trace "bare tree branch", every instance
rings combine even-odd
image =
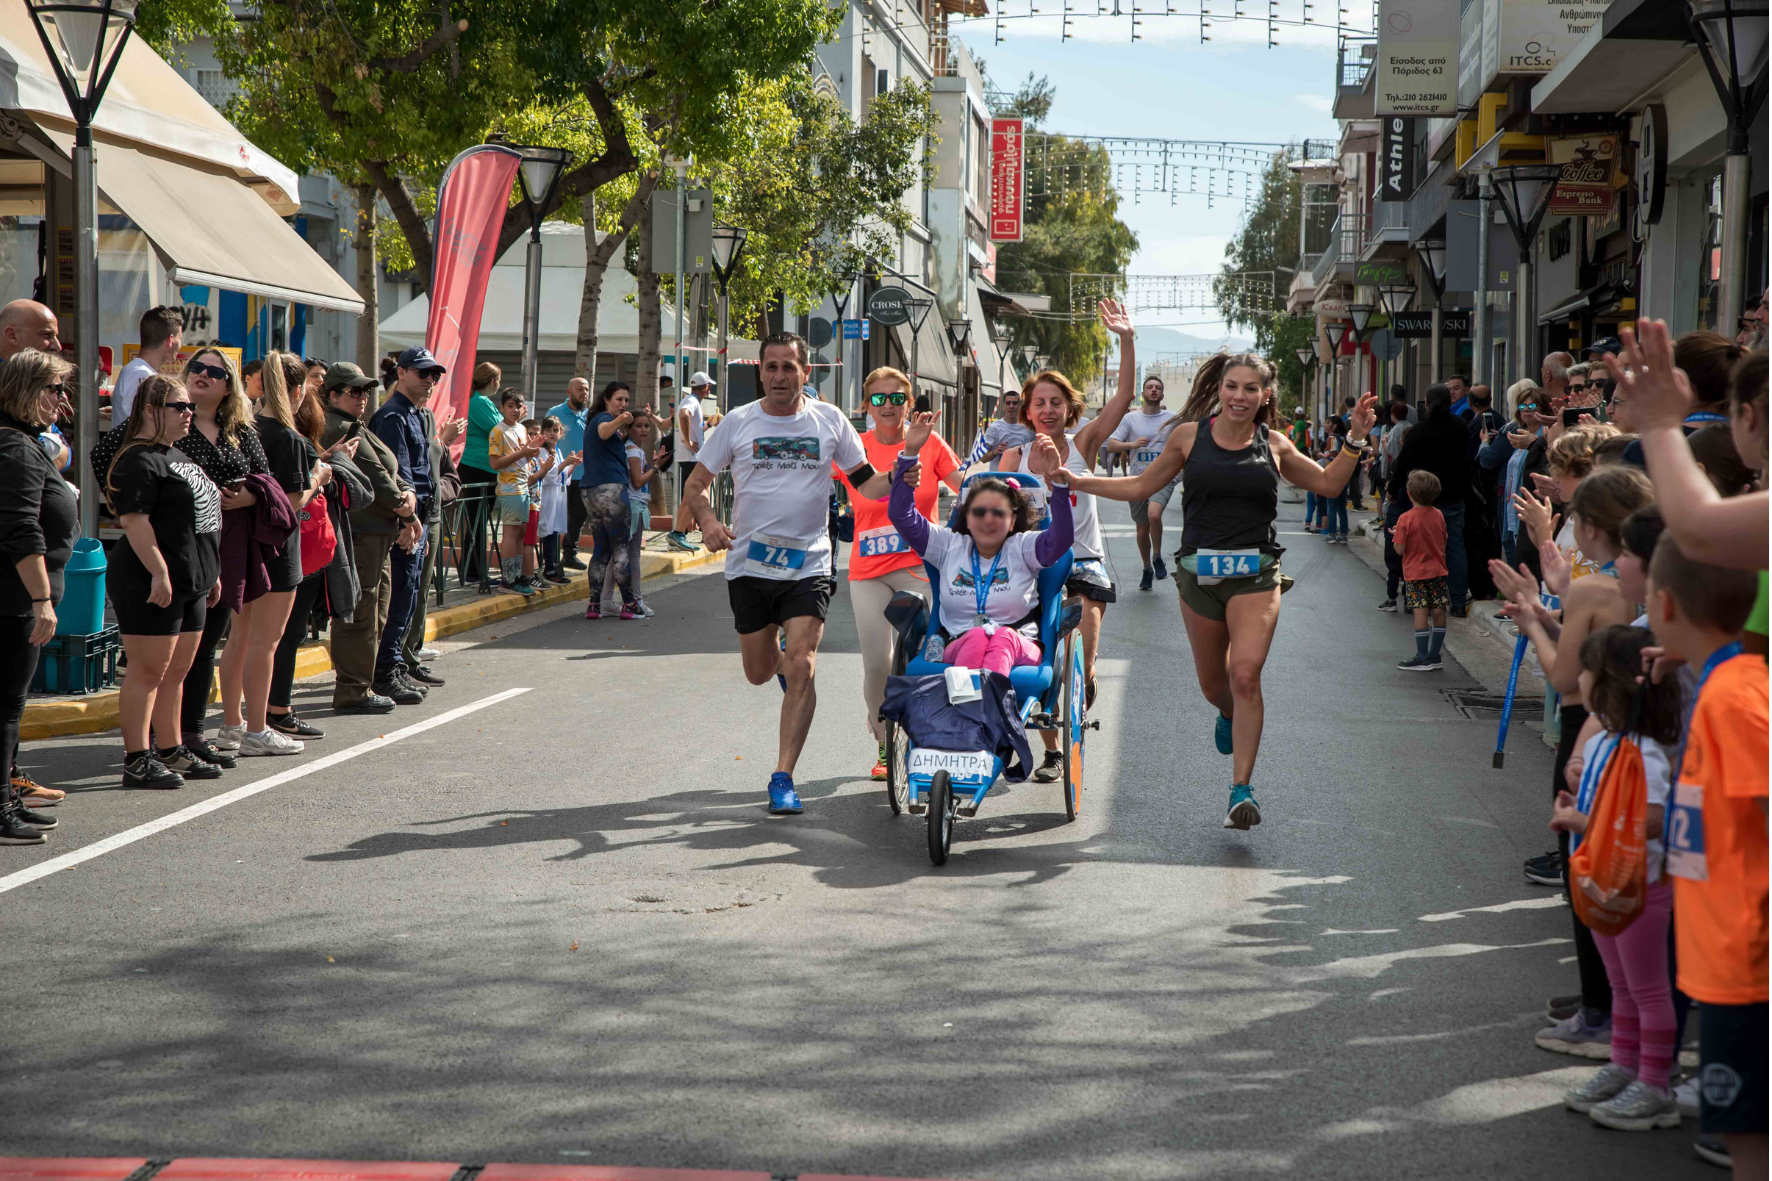
[[[610,94],[599,80],[585,83],[583,94],[597,121],[604,143],[604,151],[565,174],[556,187],[554,197],[543,213],[544,217],[553,212],[569,197],[583,197],[638,168],[640,160],[632,147],[625,121]],[[500,232],[498,248],[501,253],[529,230],[528,213],[520,205],[507,210]]]
[[[470,27],[466,18],[451,22],[445,18],[445,22],[427,40],[410,52],[398,58],[371,58],[367,64],[370,68],[389,72],[410,73],[416,70],[432,55],[446,46],[452,46],[454,41]]]

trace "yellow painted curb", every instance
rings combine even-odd
[[[486,597],[477,601],[430,612],[427,616],[426,641],[430,641],[587,596],[585,576],[580,574],[567,584],[554,586],[530,596],[508,594]],[[20,738],[24,741],[37,741],[49,738],[102,732],[120,725],[117,689],[82,696],[28,702],[21,721]],[[642,581],[675,574],[723,559],[705,550],[692,553],[642,552]],[[300,680],[332,671],[329,648],[324,644],[310,644],[299,650],[295,675]]]

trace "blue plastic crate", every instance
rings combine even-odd
[[[118,680],[117,667],[122,648],[119,629],[111,627],[94,634],[55,636],[44,646],[31,687],[32,693],[77,694],[94,692],[114,686]]]

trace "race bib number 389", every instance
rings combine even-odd
[[[904,538],[895,527],[888,526],[859,533],[855,540],[858,554],[865,557],[882,556],[908,552],[910,547]]]

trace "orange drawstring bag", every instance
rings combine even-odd
[[[1647,796],[1646,777],[1641,751],[1628,737],[1621,737],[1602,772],[1596,799],[1588,815],[1587,830],[1568,863],[1571,898],[1578,917],[1595,935],[1616,936],[1628,928],[1644,909],[1647,887],[1647,858],[1646,835]]]

